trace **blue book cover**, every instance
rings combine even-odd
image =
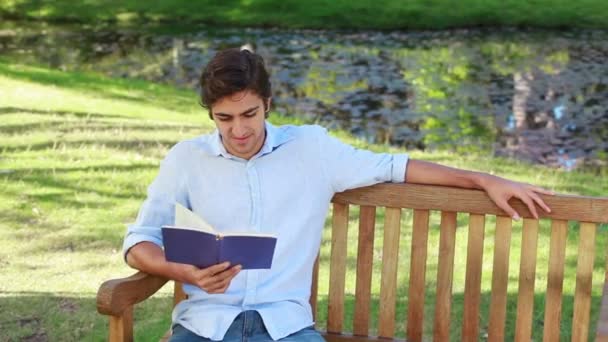
[[[231,265],[241,265],[243,269],[270,269],[277,240],[275,236],[253,233],[221,233],[216,231],[201,218],[180,204],[176,204],[175,226],[162,226],[162,234],[166,260],[194,265],[200,268],[205,268],[228,260]]]

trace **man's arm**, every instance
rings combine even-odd
[[[211,294],[225,292],[231,281],[240,271],[240,264],[233,267],[227,262],[208,267],[204,269],[200,269],[194,266],[166,261],[164,252],[160,247],[153,243],[149,242],[140,242],[127,251],[126,260],[130,266],[143,272],[164,277],[181,282],[195,285]]]
[[[502,209],[516,220],[520,219],[520,215],[508,204],[508,200],[513,197],[521,199],[527,206],[535,218],[539,218],[535,205],[535,203],[548,213],[550,209],[543,201],[538,194],[543,194],[552,195],[552,192],[536,186],[512,181],[485,173],[464,170],[445,166],[425,161],[410,159],[408,162],[404,177],[405,182],[413,183],[450,186],[479,189],[486,191],[490,198]]]

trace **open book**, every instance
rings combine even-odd
[[[253,233],[221,233],[217,231],[200,217],[177,202],[175,208],[175,226],[162,226],[162,232],[165,256],[168,261],[194,265],[200,268],[205,268],[228,260],[232,266],[240,264],[243,269],[270,269],[277,240],[275,236]]]

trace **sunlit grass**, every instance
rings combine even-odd
[[[103,280],[129,275],[133,272],[123,263],[120,250],[126,224],[133,221],[148,185],[155,175],[161,158],[176,141],[212,131],[213,127],[205,112],[198,106],[195,93],[138,81],[114,80],[93,74],[67,73],[0,61],[0,210],[0,329],[2,338],[17,340],[37,337],[63,341],[106,340],[107,320],[95,312],[95,293]],[[597,175],[583,172],[566,173],[538,166],[479,155],[458,155],[447,152],[413,152],[412,156],[455,166],[486,171],[537,184],[562,192],[604,196],[608,191],[608,185],[597,181]],[[135,311],[137,340],[157,339],[169,325],[171,299],[168,287]],[[432,337],[433,298],[436,274],[439,217],[433,216],[428,257],[426,334]],[[485,243],[482,308],[489,305],[493,243],[492,219],[488,219]],[[405,274],[409,267],[409,253],[411,212],[404,210],[400,244],[399,283],[407,283]],[[454,274],[454,311],[453,336],[458,336],[461,312],[463,271]],[[321,250],[322,259],[319,318],[326,316],[328,242]],[[399,148],[368,144],[337,131],[336,136],[357,146],[378,151],[406,152]],[[379,277],[383,210],[378,210],[379,223],[376,229],[374,279]],[[355,264],[350,260],[347,278],[347,316],[352,317]],[[511,268],[514,276],[518,269],[521,228],[516,225],[513,231]],[[538,309],[541,305],[547,257],[544,252],[539,255],[537,279]],[[574,270],[577,239],[574,227],[568,241],[567,274]],[[605,262],[597,259],[595,266],[593,296],[596,309]],[[357,212],[353,209],[348,251],[351,260],[356,252],[357,239],[355,218]],[[399,286],[398,320],[404,322],[407,286]],[[455,270],[462,270],[466,261],[466,250],[457,248]],[[276,124],[301,123],[297,120],[273,115],[270,120]],[[516,300],[516,281],[514,277],[509,283],[509,301]],[[597,250],[605,250],[605,226],[598,237]],[[460,245],[466,241],[467,230],[463,228],[457,231],[457,240]],[[375,296],[372,314],[373,326],[377,320],[378,300]],[[574,288],[573,280],[564,283],[566,291]],[[397,325],[397,334],[404,335],[404,325]],[[571,311],[571,305],[564,304],[564,316]],[[549,246],[546,238],[540,238],[539,245]],[[353,324],[347,318],[346,328]],[[458,221],[464,225],[464,216]],[[542,231],[548,230],[545,222]]]

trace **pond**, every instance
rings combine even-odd
[[[115,77],[138,78],[195,89],[202,66],[220,49],[248,45],[264,57],[272,75],[274,109],[285,115],[295,116],[333,128],[342,128],[370,142],[391,144],[410,149],[449,149],[462,153],[482,151],[571,170],[578,167],[605,167],[608,163],[608,57],[608,31],[537,31],[506,29],[496,30],[484,29],[429,32],[323,31],[313,30],[243,29],[212,29],[191,27],[184,31],[174,27],[137,29],[38,24],[24,29],[15,24],[5,24],[0,33],[0,54],[20,57],[20,61],[37,63],[64,70],[93,70]]]

